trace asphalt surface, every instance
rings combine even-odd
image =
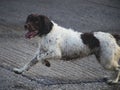
[[[72,28],[78,31],[96,31],[100,30],[105,31],[114,31],[119,32],[120,26],[120,1],[118,0],[23,0],[25,1],[17,0],[1,0],[0,5],[0,21],[6,23],[18,25],[24,26],[23,25],[27,16],[32,13],[42,14],[46,15],[60,25],[68,28]]]
[[[120,33],[120,0],[0,0],[0,90],[120,90],[120,85],[107,85],[103,79],[104,75],[111,76],[113,72],[106,71],[99,65],[94,56],[87,57],[80,60],[79,59],[71,62],[72,61],[63,62],[65,61],[51,61],[52,67],[48,68],[40,64],[38,64],[29,71],[24,73],[20,75],[15,74],[12,70],[12,68],[16,67],[20,67],[22,66],[30,60],[36,49],[37,45],[36,46],[36,41],[32,40],[27,40],[23,37],[25,32],[23,26],[25,22],[27,16],[32,13],[42,14],[47,16],[54,21],[60,25],[67,28],[71,28],[77,31],[83,32],[100,31],[119,33]]]

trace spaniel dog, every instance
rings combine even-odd
[[[20,68],[13,68],[14,72],[19,74],[25,71],[26,70],[28,70],[39,61],[40,61],[45,65],[50,68],[50,64],[49,60],[53,59],[57,60],[58,59],[65,59],[67,60],[77,58],[81,58],[89,55],[94,54],[101,65],[106,69],[112,70],[116,72],[117,72],[116,77],[116,78],[112,80],[108,80],[109,83],[118,83],[120,75],[120,66],[118,63],[120,56],[120,46],[119,39],[120,41],[120,36],[116,34],[112,34],[103,32],[83,33],[75,31],[71,29],[67,29],[58,25],[47,17],[43,15],[32,14],[27,17],[26,23],[24,26],[24,28],[28,31],[25,35],[25,37],[30,39],[36,37],[38,38],[38,49],[36,53],[35,52],[35,57],[28,63],[24,66]]]

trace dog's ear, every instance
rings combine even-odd
[[[36,14],[32,14],[28,15],[28,16],[26,20],[26,24],[28,22],[32,22],[37,20],[37,17],[40,15]]]
[[[41,28],[40,29],[40,36],[48,34],[51,30],[53,26],[53,24],[49,18],[45,16],[41,15],[39,15],[40,21],[41,26],[40,24]]]

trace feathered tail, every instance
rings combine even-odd
[[[112,34],[113,36],[116,40],[119,45],[120,45],[120,34]]]

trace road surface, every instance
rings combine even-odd
[[[120,90],[120,85],[107,85],[103,79],[105,75],[106,76],[111,77],[113,73],[113,72],[108,71],[104,70],[101,66],[97,61],[94,55],[81,59],[74,60],[70,61],[64,61],[60,60],[56,61],[51,61],[51,66],[50,68],[46,67],[40,63],[39,63],[28,71],[23,73],[22,75],[15,74],[12,70],[15,67],[20,67],[22,66],[29,61],[30,61],[34,54],[37,47],[36,41],[32,40],[28,40],[24,38],[24,34],[25,32],[23,26],[25,22],[27,16],[32,13],[36,13],[46,15],[51,19],[60,25],[67,28],[71,28],[77,31],[83,32],[100,31],[119,33],[120,33],[120,1],[118,0],[1,0],[0,5],[0,90]]]

